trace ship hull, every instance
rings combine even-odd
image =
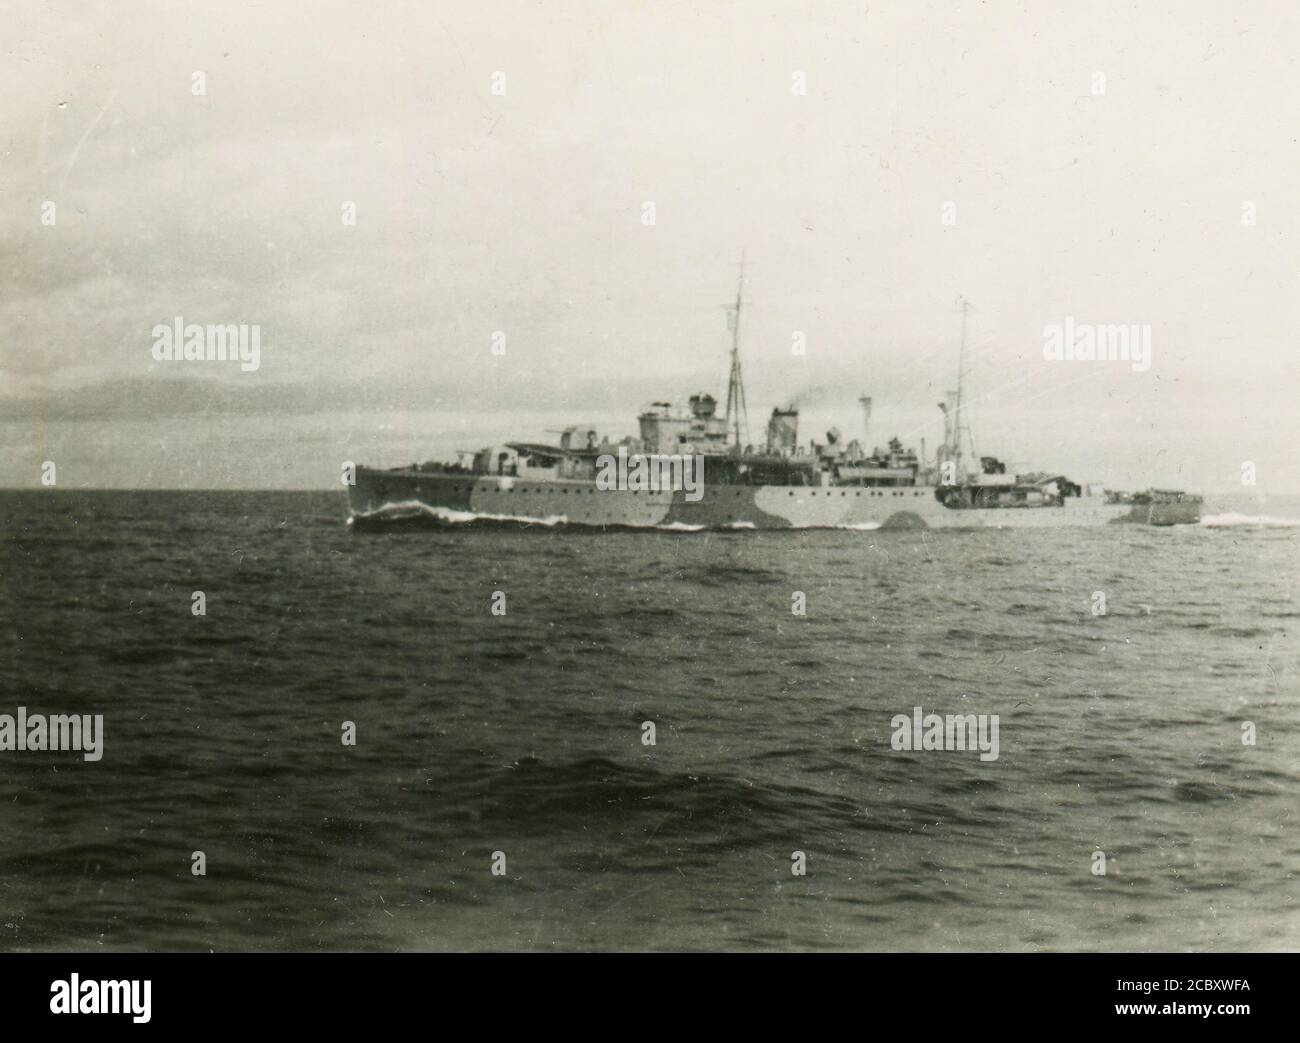
[[[704,487],[701,499],[691,503],[682,491],[602,491],[589,481],[565,481],[412,471],[382,471],[360,468],[349,492],[353,526],[364,529],[400,523],[453,526],[467,524],[685,530],[722,530],[816,528],[866,529],[979,528],[1046,528],[1124,524],[1175,525],[1199,522],[1199,503],[1119,504],[1088,496],[1067,499],[1062,506],[952,509],[939,503],[934,487],[882,488],[717,485]]]

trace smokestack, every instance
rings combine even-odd
[[[797,448],[798,409],[789,406],[786,410],[773,409],[768,426],[768,451],[774,454],[786,456],[794,454]]]

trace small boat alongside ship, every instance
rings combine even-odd
[[[464,524],[678,530],[833,528],[872,530],[999,527],[1049,528],[1124,523],[1161,526],[1199,523],[1202,497],[1175,490],[1101,491],[1052,471],[1010,473],[999,458],[975,454],[964,398],[965,307],[957,387],[942,404],[944,439],[931,460],[891,438],[882,451],[832,428],[821,442],[799,443],[799,412],[793,405],[772,410],[762,445],[749,443],[739,344],[743,278],[731,315],[731,371],[724,411],[710,393],[692,395],[685,410],[658,401],[639,414],[639,435],[612,441],[587,425],[564,429],[557,445],[512,440],[486,447],[455,463],[433,462],[390,469],[357,467],[349,492],[354,530],[400,524],[455,526]],[[693,491],[683,481],[612,485],[604,478],[610,461],[619,457],[662,473],[665,462],[700,461],[703,482]],[[860,397],[864,428],[869,431],[872,399]]]

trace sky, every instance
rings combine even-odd
[[[725,397],[730,341],[725,310],[746,257],[741,343],[753,440],[773,405],[799,400],[804,440],[835,426],[863,438],[858,395],[875,400],[868,444],[939,442],[938,400],[955,383],[963,299],[969,302],[966,387],[977,447],[1018,467],[1122,486],[1237,491],[1249,461],[1261,492],[1299,492],[1300,320],[1300,8],[1292,2],[981,3],[620,0],[489,3],[5,3],[0,55],[0,487],[38,487],[46,460],[66,488],[338,488],[344,461],[393,466],[592,422],[615,437],[634,433],[641,406],[702,391]],[[154,359],[154,327],[183,321],[260,327],[260,365]],[[1045,328],[1066,323],[1150,327],[1151,366],[1044,358]]]

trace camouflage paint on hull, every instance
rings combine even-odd
[[[531,479],[359,468],[349,496],[355,524],[365,527],[378,522],[408,520],[451,525],[475,521],[536,525],[576,525],[607,528],[732,529],[846,528],[883,529],[1015,527],[1034,528],[1088,526],[1120,522],[1162,525],[1196,523],[1199,519],[1199,505],[1114,505],[1094,497],[1070,498],[1060,507],[953,510],[939,504],[933,487],[877,488],[786,486],[706,486],[701,501],[689,503],[681,491],[643,492],[597,490],[591,481],[535,481]]]

